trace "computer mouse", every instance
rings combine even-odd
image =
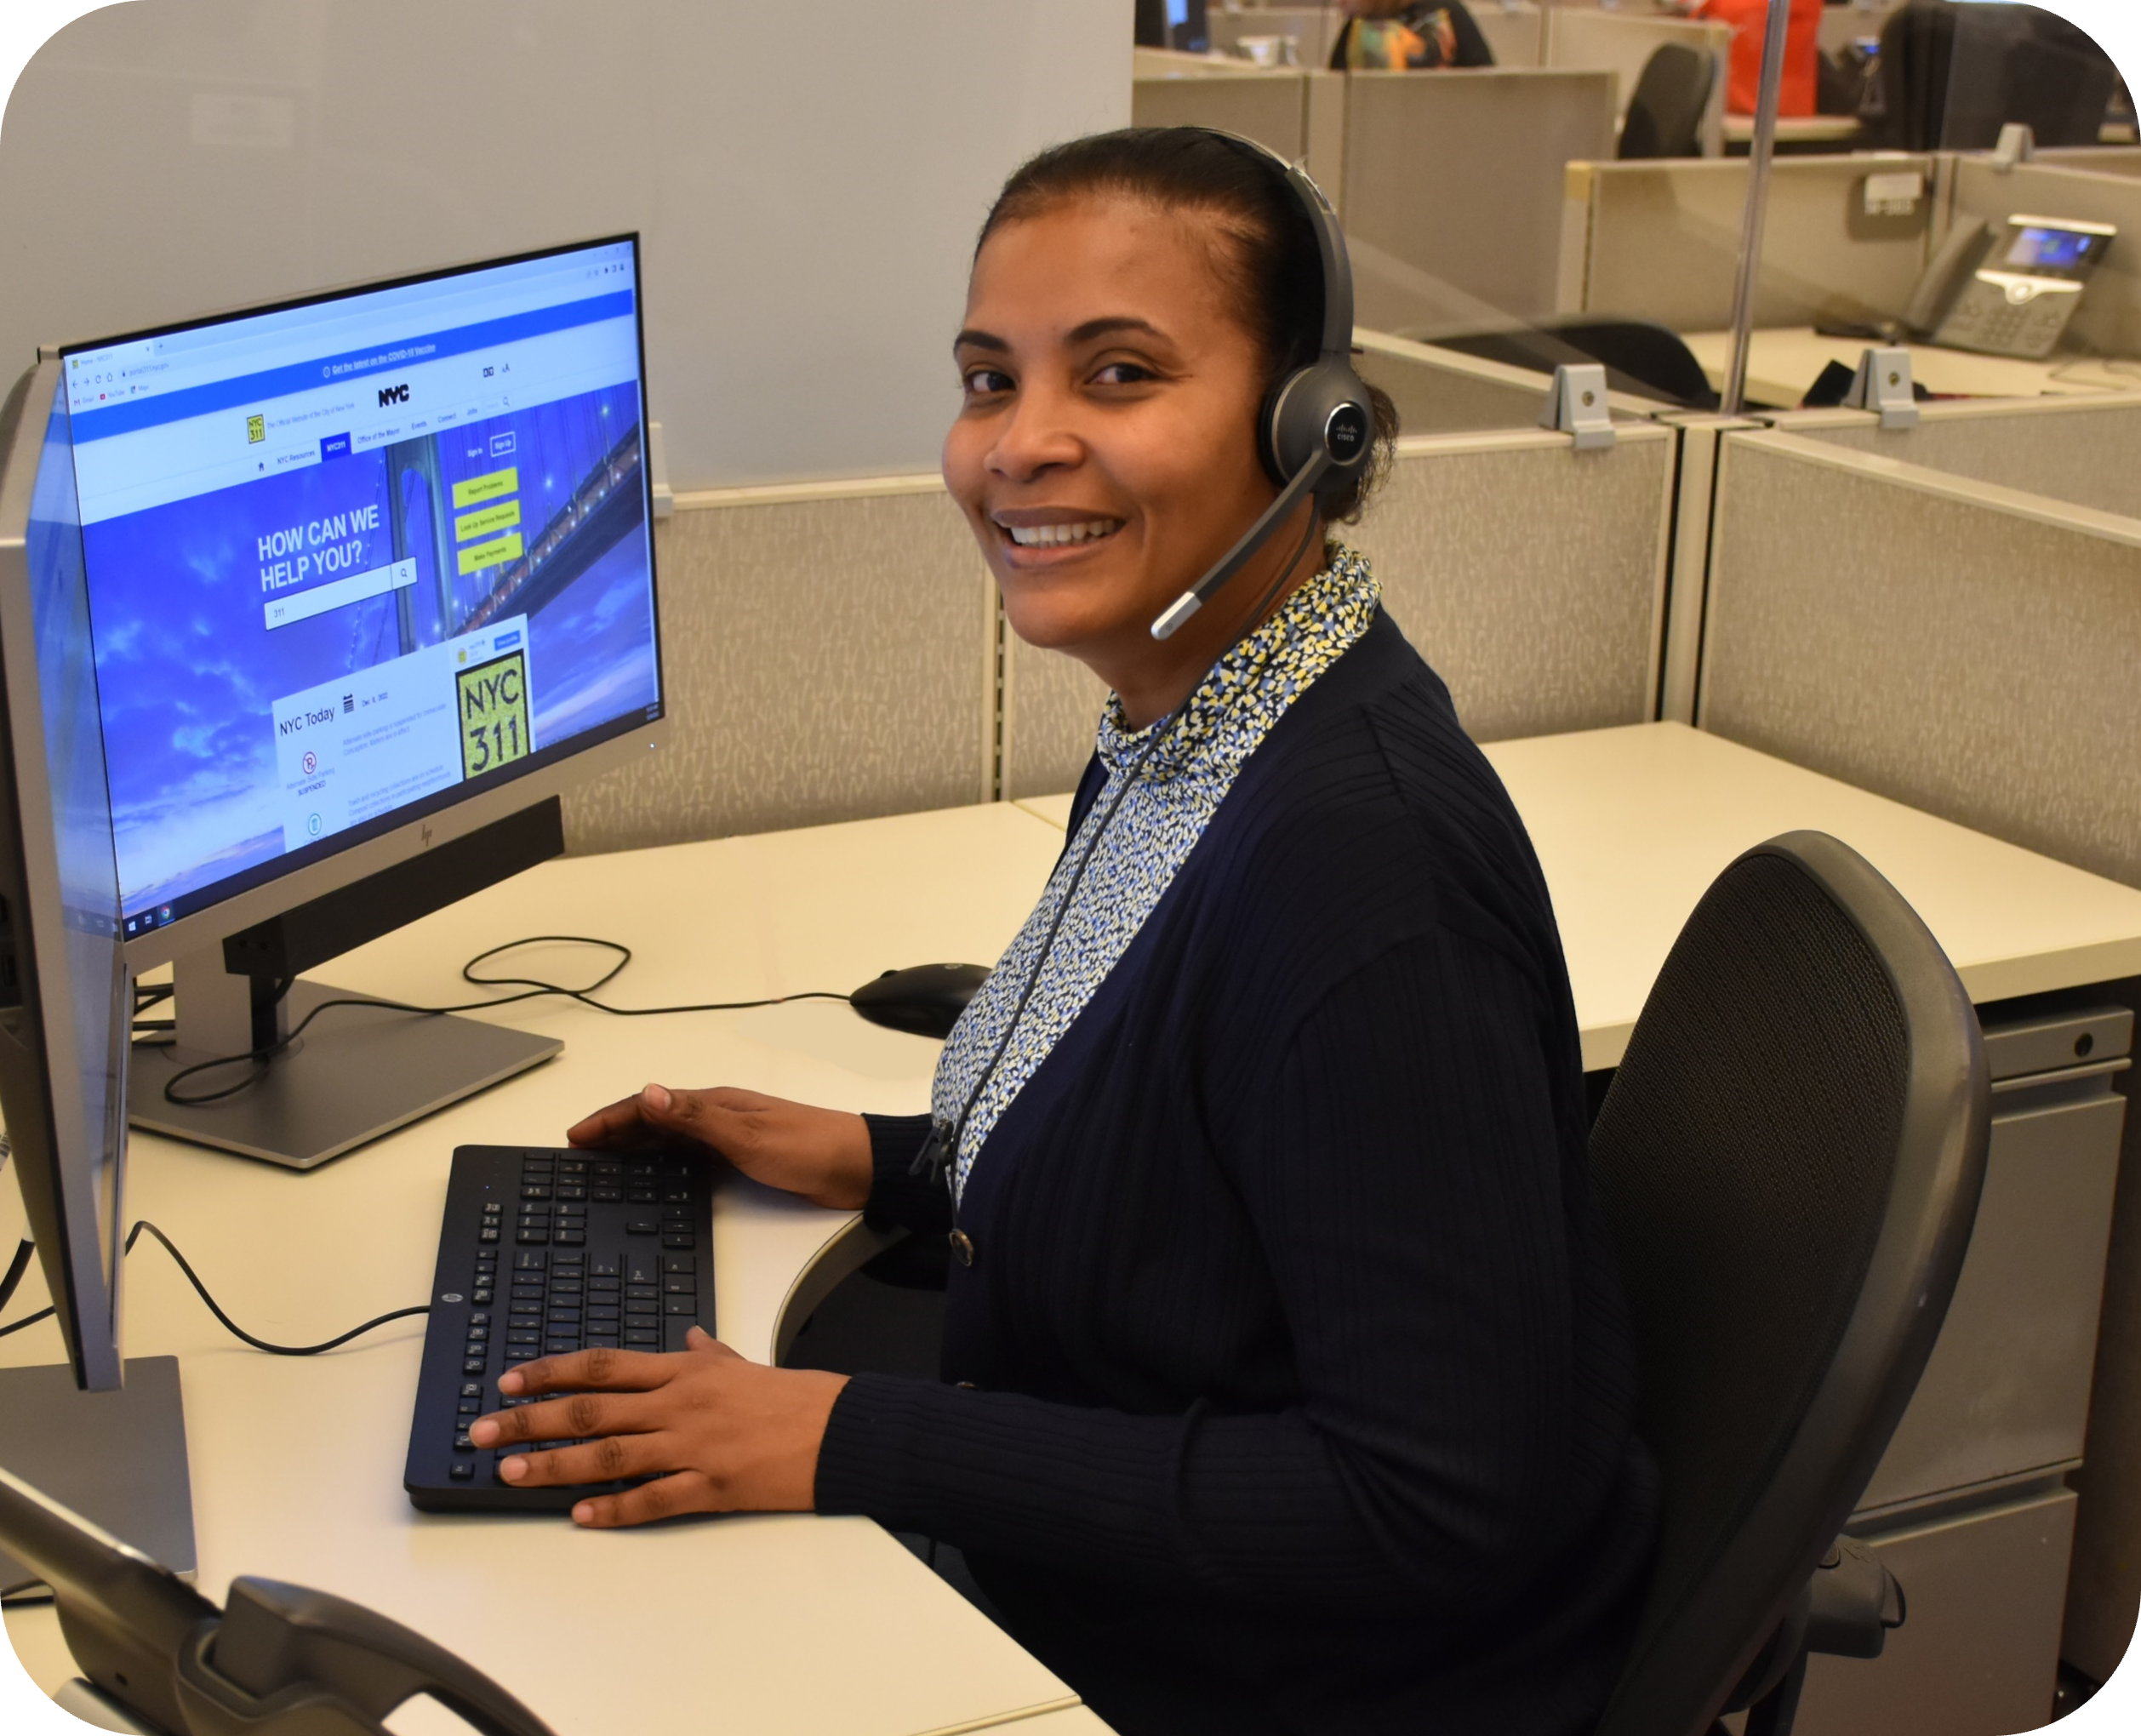
[[[849,997],[851,1005],[863,1017],[883,1026],[939,1039],[946,1038],[962,1012],[991,973],[987,967],[959,963],[939,963],[889,971],[856,989]]]

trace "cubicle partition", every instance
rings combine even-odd
[[[1798,411],[1769,419],[1778,429],[1842,448],[2141,520],[2141,467],[2133,456],[2141,448],[2141,371],[2133,391],[2099,395],[1954,400],[1922,404],[1915,427],[1885,430],[1872,413],[1845,409]]]
[[[1345,76],[1345,172],[1341,210],[1353,257],[1358,321],[1376,328],[1478,328],[1504,317],[1537,318],[1555,307],[1563,176],[1570,160],[1610,156],[1613,140],[1617,79],[1610,71],[1476,70],[1439,72],[1362,72]]]
[[[1336,528],[1333,534],[1368,556],[1382,584],[1385,608],[1448,684],[1466,729],[1482,740],[1643,722],[1653,715],[1672,476],[1670,431],[1653,424],[1625,425],[1611,449],[1577,452],[1569,436],[1542,430],[1402,437],[1392,470],[1359,525]],[[1089,757],[1103,688],[1069,660],[1011,639],[1007,642],[1003,792],[1015,798],[1070,789]]]
[[[1257,140],[1291,161],[1307,157],[1308,81],[1299,71],[1260,69],[1242,62],[1200,60],[1189,56],[1168,55],[1164,61],[1142,54],[1132,91],[1132,124],[1147,127],[1196,125],[1219,128]]]
[[[1231,54],[1244,54],[1241,45],[1243,37],[1279,37],[1289,42],[1293,64],[1304,68],[1327,67],[1333,43],[1345,17],[1335,6],[1275,7],[1223,12],[1213,8],[1208,15],[1211,48]]]
[[[2141,885],[2141,520],[1795,434],[1770,431],[1727,434],[1721,446],[1697,721],[1704,728],[2111,877]]]
[[[996,637],[994,585],[966,524],[937,477],[925,475],[858,483],[807,484],[685,494],[656,530],[670,735],[661,752],[573,791],[564,800],[568,848],[578,853],[600,852],[971,803],[992,794]]]
[[[1556,306],[1561,312],[1647,318],[1685,334],[1718,332],[1729,326],[1750,168],[1745,159],[1572,163],[1566,176]],[[1753,318],[1756,328],[1807,326],[1823,319],[1864,321],[1900,317],[1927,263],[1944,195],[1943,159],[1933,154],[1780,157],[1774,162]]]
[[[1653,54],[1670,43],[1711,58],[1716,70],[1703,126],[1702,156],[1723,157],[1727,67],[1733,33],[1727,26],[1675,18],[1557,5],[1544,13],[1539,64],[1550,68],[1612,71],[1618,77],[1616,125],[1624,117],[1640,77]]]

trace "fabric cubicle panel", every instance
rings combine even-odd
[[[1871,413],[1842,410],[1796,412],[1773,419],[1778,429],[1837,446],[2141,520],[2141,467],[2133,458],[2141,449],[2141,391],[2107,395],[2002,400],[1961,400],[1921,405],[1918,426],[1884,431]]]
[[[2113,878],[2141,885],[2141,522],[1774,431],[1726,435],[1721,445],[1697,722],[1735,740]]]
[[[1744,158],[1572,164],[1567,178],[1558,297],[1559,311],[1649,319],[1683,333],[1718,331],[1729,327],[1749,173]],[[1939,202],[1939,158],[1927,155],[1869,157],[1780,157],[1774,160],[1753,323],[1759,328],[1806,326],[1824,318],[1900,317],[1927,262],[1933,214]],[[1921,177],[1924,191],[1908,215],[1869,216],[1865,210],[1867,178],[1915,172]]]
[[[1618,77],[1617,118],[1624,118],[1643,70],[1656,50],[1671,43],[1712,58],[1716,73],[1704,117],[1702,155],[1723,157],[1726,68],[1733,33],[1727,26],[1660,16],[1636,15],[1581,7],[1556,6],[1545,13],[1541,64],[1550,67],[1612,71]]]
[[[1259,8],[1235,12],[1211,9],[1208,14],[1209,42],[1213,50],[1233,54],[1242,37],[1278,37],[1291,39],[1296,64],[1307,69],[1327,66],[1335,35],[1345,19],[1334,6]]]
[[[1293,162],[1307,155],[1307,81],[1300,71],[1263,71],[1239,62],[1239,67],[1137,77],[1132,87],[1132,124],[1142,127],[1192,125],[1216,128],[1253,139]]]
[[[1389,393],[1397,408],[1402,432],[1408,436],[1512,429],[1538,423],[1550,383],[1550,376],[1433,346],[1356,328],[1355,366],[1363,379]]]
[[[1447,683],[1467,733],[1485,741],[1646,722],[1653,715],[1675,448],[1669,430],[1624,425],[1612,448],[1578,453],[1567,437],[1545,431],[1401,439],[1396,461],[1362,522],[1338,534],[1369,557],[1382,585],[1385,608]]]
[[[1392,469],[1358,525],[1335,527],[1333,535],[1369,556],[1382,585],[1385,608],[1449,687],[1464,726],[1476,740],[1489,740],[1643,722],[1653,716],[1674,445],[1669,430],[1642,424],[1624,428],[1612,449],[1576,453],[1569,437],[1545,431],[1402,438]],[[1006,795],[1014,798],[1071,789],[1089,757],[1105,688],[1082,666],[1007,637]]]
[[[1539,5],[1523,3],[1484,5],[1472,11],[1474,20],[1499,66],[1516,68],[1542,66],[1545,15]]]
[[[2068,328],[2064,347],[2115,357],[2141,357],[2141,180],[2130,174],[2110,174],[2034,162],[2015,165],[2002,173],[1987,157],[1964,156],[1955,158],[1953,214],[1955,220],[1977,216],[1997,224],[2015,213],[2115,224],[2121,233],[2094,271]]]
[[[1613,146],[1614,78],[1611,72],[1502,69],[1420,72],[1362,72],[1348,75],[1342,216],[1352,254],[1358,323],[1385,331],[1419,325],[1471,331],[1550,313],[1555,303],[1564,168],[1571,159],[1609,156]]]
[[[994,587],[967,525],[936,478],[919,476],[871,484],[817,484],[688,494],[655,530],[671,736],[660,752],[570,792],[564,801],[568,849],[602,852],[973,803],[991,794],[994,696]]]

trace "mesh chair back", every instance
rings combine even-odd
[[[1625,116],[1617,153],[1622,160],[1693,157],[1701,155],[1701,128],[1716,75],[1716,59],[1682,43],[1665,43],[1653,53],[1642,70]]]
[[[1806,1584],[1863,1490],[1915,1384],[1944,1313],[1974,1215],[1990,1123],[1985,1068],[1975,1017],[1947,959],[1903,898],[1853,851],[1820,833],[1794,833],[1756,848],[1727,868],[1687,921],[1656,982],[1592,1132],[1593,1168],[1627,1285],[1644,1385],[1638,1426],[1663,1472],[1665,1522],[1640,1633],[1599,1736],[1691,1736],[1704,1731]]]

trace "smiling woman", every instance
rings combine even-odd
[[[579,1523],[619,1525],[684,1510],[791,1508],[861,1514],[957,1545],[1008,1626],[1122,1733],[1433,1731],[1550,1736],[1594,1726],[1632,1631],[1658,1523],[1655,1468],[1630,1426],[1636,1387],[1620,1291],[1590,1192],[1576,1022],[1545,886],[1516,812],[1430,671],[1384,613],[1367,563],[1322,534],[1359,507],[1373,463],[1294,477],[1271,449],[1274,391],[1344,340],[1344,266],[1323,255],[1311,190],[1242,140],[1175,129],[1099,135],[1050,151],[1013,175],[982,235],[956,354],[964,391],[944,465],[1023,637],[1081,659],[1113,687],[1058,866],[1035,911],[945,1044],[928,1117],[854,1116],[733,1089],[647,1089],[570,1130],[585,1145],[665,1138],[717,1151],[760,1181],[951,1244],[941,1383],[756,1367],[702,1337],[674,1357],[597,1352],[523,1366],[477,1442],[585,1442],[505,1460],[508,1481],[653,1480],[575,1509]],[[1270,512],[1276,532],[1169,637],[1155,621]]]

